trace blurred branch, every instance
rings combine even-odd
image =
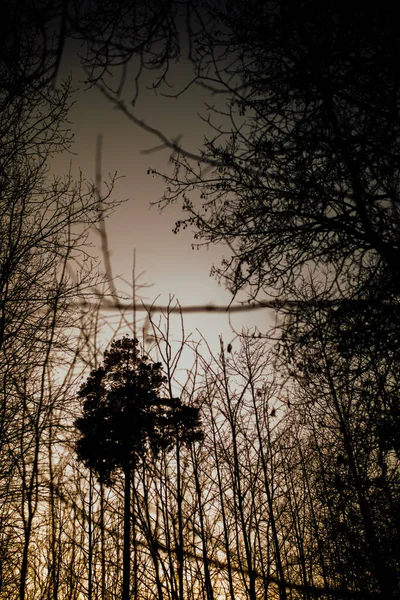
[[[194,313],[226,313],[245,312],[263,309],[270,309],[281,311],[299,308],[312,305],[319,308],[336,307],[345,305],[352,306],[371,306],[372,302],[367,300],[309,300],[301,301],[297,300],[273,299],[275,300],[253,301],[246,304],[224,306],[211,304],[180,306],[176,310],[185,314]],[[109,310],[132,310],[150,313],[164,313],[171,312],[171,307],[167,305],[159,305],[155,304],[147,305],[143,303],[140,305],[135,305],[131,303],[122,303],[118,301],[115,304],[107,299],[103,299],[100,304],[100,309]],[[377,301],[373,304],[385,306],[394,310],[400,309],[397,305],[389,302]],[[91,302],[84,302],[81,306],[91,306]]]

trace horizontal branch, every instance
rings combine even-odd
[[[321,308],[332,308],[346,305],[359,307],[366,306],[386,306],[386,307],[399,310],[400,306],[389,301],[381,300],[345,299],[339,300],[317,299],[304,300],[272,299],[274,300],[255,301],[251,301],[245,304],[229,305],[227,306],[210,304],[181,306],[180,304],[173,306],[152,304],[148,305],[143,303],[138,305],[131,303],[111,302],[105,300],[96,305],[97,308],[105,310],[115,310],[128,311],[133,309],[150,314],[155,313],[171,313],[175,311],[180,314],[197,313],[228,313],[246,312],[263,309],[272,309],[278,311],[282,311],[310,306]],[[90,302],[82,302],[79,306],[86,307],[94,305]]]

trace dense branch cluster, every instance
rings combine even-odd
[[[230,244],[234,256],[216,272],[227,278],[233,293],[248,284],[253,294],[277,292],[289,294],[306,266],[327,266],[332,282],[331,294],[349,296],[371,294],[371,284],[383,286],[386,294],[396,293],[399,264],[399,205],[398,182],[399,97],[397,76],[398,34],[390,13],[374,7],[349,10],[344,2],[327,3],[322,12],[314,1],[296,3],[248,2],[244,8],[233,1],[229,11],[218,13],[222,32],[209,33],[203,41],[203,59],[207,66],[199,72],[199,80],[226,94],[225,125],[215,125],[213,135],[206,139],[202,160],[219,166],[206,173],[201,162],[197,165],[183,155],[176,160],[174,174],[165,177],[168,187],[163,204],[184,198],[183,209],[189,214],[177,226],[194,225],[200,239],[213,242],[225,241]],[[202,208],[190,198],[199,190],[203,201]],[[215,65],[213,76],[208,76],[210,63]],[[211,111],[210,122],[216,121]]]

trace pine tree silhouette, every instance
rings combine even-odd
[[[124,544],[122,600],[129,600],[130,564],[131,474],[141,460],[150,456],[154,457],[162,449],[171,449],[177,440],[186,445],[202,438],[201,421],[198,407],[184,406],[179,398],[163,398],[159,395],[166,380],[160,363],[151,362],[146,356],[139,354],[138,340],[127,337],[112,342],[110,350],[105,352],[103,365],[92,371],[77,393],[83,400],[83,416],[77,419],[75,424],[80,434],[76,447],[78,459],[95,472],[99,481],[109,486],[113,484],[115,472],[119,470],[123,472],[125,481],[124,500]]]

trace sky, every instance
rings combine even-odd
[[[138,292],[144,303],[166,304],[172,295],[182,306],[199,305],[217,305],[228,306],[232,299],[231,293],[209,275],[212,265],[219,264],[223,255],[230,256],[229,248],[221,245],[192,250],[193,232],[186,230],[177,234],[172,231],[176,221],[183,216],[179,205],[167,207],[161,214],[156,206],[150,207],[150,203],[160,199],[165,185],[162,179],[148,174],[149,168],[171,173],[170,150],[160,150],[149,153],[142,153],[160,145],[155,137],[129,121],[120,110],[116,110],[97,88],[85,89],[84,73],[77,57],[78,46],[70,41],[64,52],[59,78],[71,75],[73,86],[77,90],[73,97],[75,103],[69,115],[74,136],[73,154],[64,154],[53,160],[52,169],[55,173],[67,172],[71,160],[72,171],[76,176],[80,168],[86,178],[95,180],[96,164],[96,147],[98,136],[102,135],[102,180],[108,179],[108,174],[119,174],[113,197],[124,201],[107,220],[106,224],[113,271],[117,287],[126,298],[131,290],[120,278],[132,282],[133,251],[136,257],[136,275],[142,274],[136,283],[151,286]],[[187,149],[195,151],[200,147],[206,129],[198,114],[206,115],[205,102],[214,102],[209,93],[197,87],[178,98],[166,98],[147,88],[152,83],[149,77],[142,82],[139,96],[134,108],[136,116],[171,137],[181,136],[181,144]],[[199,330],[214,349],[218,346],[218,339],[221,334],[226,344],[232,342],[242,329],[257,326],[261,332],[269,329],[274,316],[266,309],[230,314],[196,313],[185,315],[185,329],[187,333]],[[172,69],[170,80],[178,88],[190,75],[190,64],[183,59]],[[94,253],[100,255],[100,237],[93,232],[93,242],[98,246]],[[132,91],[128,80],[124,95],[128,101]]]

